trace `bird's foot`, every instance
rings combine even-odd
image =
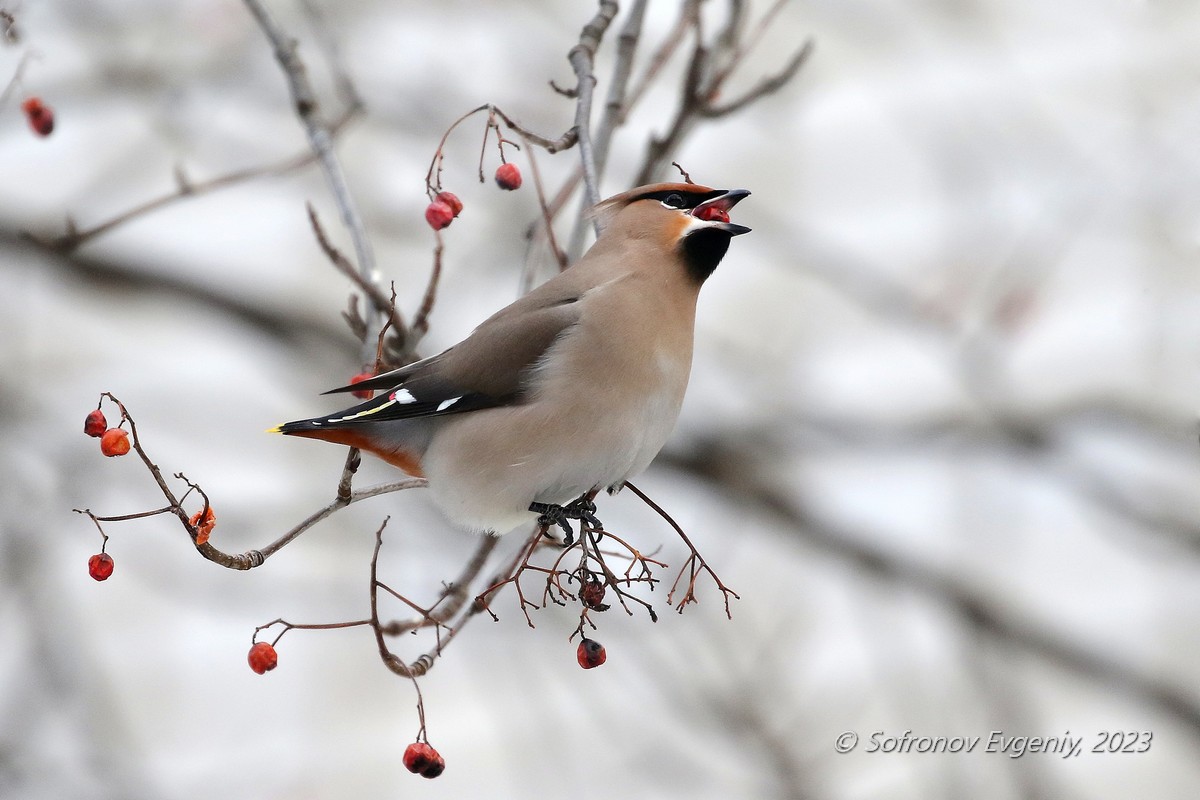
[[[539,514],[538,524],[547,527],[558,525],[564,532],[564,547],[570,547],[574,541],[574,532],[568,520],[579,520],[595,530],[602,530],[603,526],[600,520],[595,516],[596,506],[587,494],[564,506],[562,505],[534,502],[530,504],[529,511]]]

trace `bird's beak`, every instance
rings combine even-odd
[[[727,190],[727,191],[701,203],[691,210],[690,214],[698,219],[710,222],[712,227],[722,230],[732,236],[743,234],[752,231],[749,227],[729,222],[729,211],[737,203],[751,193],[747,190],[741,189]]]

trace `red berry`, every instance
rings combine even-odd
[[[433,779],[438,777],[445,771],[445,762],[443,757],[434,750],[434,760],[424,769],[420,772],[421,776],[428,779]]]
[[[435,200],[446,204],[452,211],[453,217],[457,218],[463,209],[463,204],[459,198],[454,194],[448,191],[441,191],[436,195]]]
[[[39,97],[29,97],[22,104],[22,108],[32,129],[40,136],[44,137],[50,135],[54,127],[54,116],[51,108],[44,105]]]
[[[450,225],[455,215],[450,205],[439,200],[436,200],[429,204],[425,212],[425,217],[428,224],[435,230],[442,230]]]
[[[730,221],[728,210],[715,205],[702,206],[694,211],[693,214],[696,218],[707,221],[728,222]]]
[[[101,438],[101,451],[105,456],[112,457],[126,455],[130,450],[130,444],[127,432],[120,428],[111,428],[103,432]]]
[[[100,553],[90,557],[88,563],[89,574],[95,581],[103,581],[108,579],[112,575],[114,567],[114,561],[107,553]]]
[[[354,376],[350,380],[351,385],[359,383],[374,377],[373,372],[365,371]],[[374,390],[369,389],[353,390],[351,394],[356,397],[364,400],[369,399],[373,396]]]
[[[256,673],[261,675],[276,668],[278,661],[277,652],[271,644],[264,642],[258,642],[253,645],[248,654],[248,662],[251,669]]]
[[[106,418],[102,411],[98,408],[89,413],[85,419],[84,428],[85,434],[92,437],[101,437],[108,427]]]
[[[505,163],[498,168],[495,174],[495,179],[500,188],[511,191],[519,188],[522,183],[522,176],[517,166],[512,163]]]
[[[442,774],[445,768],[444,758],[429,744],[421,742],[414,742],[407,747],[403,756],[403,763],[409,771],[430,779],[435,778]]]
[[[602,665],[606,660],[606,652],[604,647],[596,641],[584,638],[580,643],[577,649],[577,660],[581,667],[585,669],[591,669]]]

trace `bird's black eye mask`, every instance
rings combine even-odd
[[[648,199],[660,201],[667,208],[686,210],[691,210],[706,201],[724,195],[724,190],[715,190],[703,192],[690,192],[671,189],[651,192],[638,196],[638,200]]]

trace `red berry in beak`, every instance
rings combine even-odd
[[[706,221],[729,222],[730,218],[728,211],[714,204],[697,208],[693,215],[698,218]]]
[[[510,191],[518,189],[522,183],[522,176],[517,166],[512,163],[505,163],[498,168],[495,174],[495,178],[496,182],[502,189]]]

